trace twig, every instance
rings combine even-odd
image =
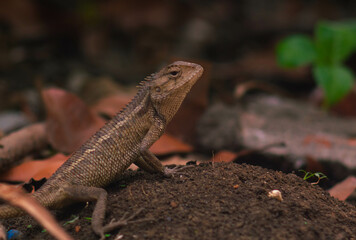
[[[145,196],[149,196],[148,195],[144,190],[143,185],[141,185],[142,191]]]
[[[6,240],[6,230],[3,225],[2,226],[0,222],[0,240]]]
[[[57,222],[47,209],[46,209],[33,198],[26,194],[20,189],[7,184],[0,184],[0,197],[14,206],[19,207],[26,211],[32,216],[52,235],[57,239],[62,240],[73,240],[73,238],[66,233]]]
[[[30,152],[44,148],[48,142],[45,133],[45,123],[37,123],[21,129],[7,136],[3,137],[0,141],[0,172],[7,170],[11,167],[20,163],[21,163],[23,157],[30,153]]]

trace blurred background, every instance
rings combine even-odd
[[[161,66],[176,59],[182,59],[204,63],[213,69],[209,70],[212,93],[220,96],[224,101],[228,101],[233,89],[237,83],[250,80],[272,81],[284,88],[293,89],[293,94],[304,94],[315,87],[309,69],[302,68],[286,71],[276,65],[275,44],[282,38],[294,33],[303,33],[312,35],[316,24],[322,19],[335,20],[353,18],[356,2],[348,0],[339,1],[325,0],[277,0],[265,1],[261,0],[237,1],[230,0],[214,1],[190,1],[186,0],[172,1],[154,0],[150,1],[138,0],[127,1],[107,0],[76,0],[70,1],[48,0],[0,0],[0,90],[1,98],[0,109],[18,107],[19,101],[18,97],[14,97],[12,91],[21,91],[34,88],[36,79],[47,85],[53,85],[79,91],[81,79],[106,75],[116,81],[126,84],[135,84],[146,75],[155,71]]]

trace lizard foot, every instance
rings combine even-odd
[[[111,220],[110,223],[102,227],[100,234],[101,240],[103,240],[107,237],[105,237],[105,233],[109,232],[121,227],[125,226],[129,224],[136,223],[153,220],[154,219],[147,218],[136,220],[131,220],[133,219],[142,212],[143,208],[138,209],[135,213],[128,217],[128,212],[127,212],[117,221],[114,219]]]
[[[183,175],[187,175],[180,172],[184,169],[190,168],[194,166],[192,165],[187,165],[185,166],[175,166],[174,168],[170,168],[166,167],[165,168],[163,173],[165,177],[172,177],[175,175],[173,174],[178,174],[178,173]]]

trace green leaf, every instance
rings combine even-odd
[[[318,65],[335,65],[340,63],[348,57],[355,51],[356,47],[356,21],[350,21],[348,22],[321,22],[317,25],[315,34],[316,40],[315,38],[316,52],[317,57],[316,61]]]
[[[329,107],[337,102],[343,98],[351,89],[354,83],[354,76],[352,72],[346,67],[337,65],[338,66],[318,66],[314,67],[313,72],[315,78],[318,84],[323,90],[325,95],[324,104],[325,107]]]
[[[293,35],[286,38],[278,43],[276,50],[277,56],[277,61],[280,66],[285,67],[290,67],[288,68],[296,67],[308,64],[313,62],[316,56],[315,48],[313,43],[311,39],[307,36],[303,35]]]
[[[328,177],[324,174],[320,172],[316,172],[315,175],[317,177],[320,179],[323,179]]]

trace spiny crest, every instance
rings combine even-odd
[[[154,79],[155,79],[156,75],[156,73],[153,73],[149,75],[144,78],[146,82],[147,81],[150,81]]]
[[[149,86],[149,82],[155,79],[156,75],[156,73],[153,73],[149,75],[144,78],[144,80],[139,83],[137,87],[140,93],[141,89],[146,87]]]
[[[148,76],[144,78],[144,80],[139,83],[137,87],[138,88],[138,92],[137,93],[131,101],[116,115],[116,118],[120,118],[121,115],[121,118],[123,114],[128,114],[126,113],[132,110],[139,104],[140,104],[146,93],[147,95],[150,81],[154,80],[156,75],[156,73],[153,73]]]

